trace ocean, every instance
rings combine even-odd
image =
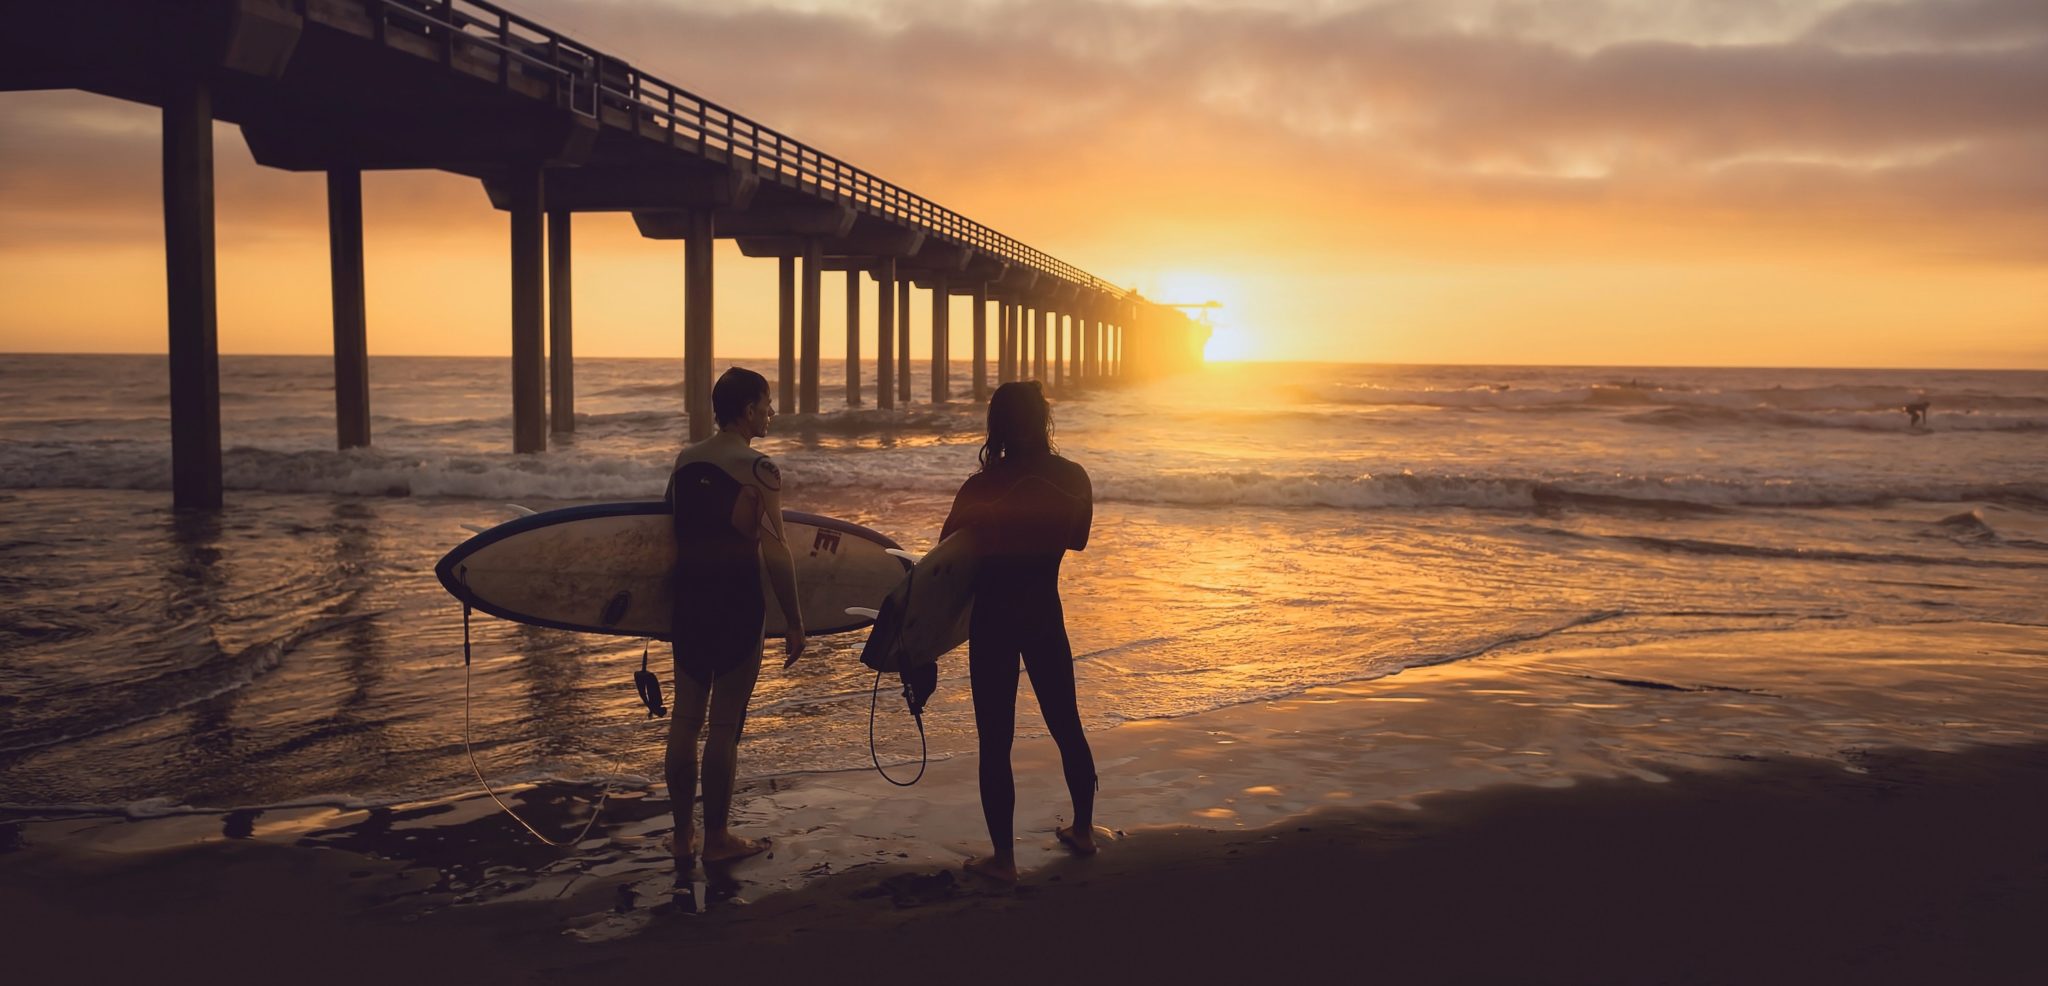
[[[1759,630],[1985,622],[2041,625],[2048,588],[2048,372],[1222,364],[1177,379],[1058,396],[1056,444],[1092,474],[1098,507],[1090,549],[1068,557],[1062,581],[1084,715],[1091,727],[1175,717],[1559,641],[1613,648]],[[475,762],[494,785],[549,779],[644,786],[659,778],[663,722],[649,722],[631,684],[644,642],[475,620],[467,683],[460,609],[432,577],[432,564],[476,525],[577,502],[657,498],[684,433],[680,360],[580,359],[577,428],[542,455],[513,455],[505,358],[372,358],[373,448],[335,452],[331,366],[325,357],[223,357],[221,367],[227,509],[183,515],[170,509],[167,373],[163,356],[0,356],[0,809],[159,813],[273,805],[390,805],[464,796],[478,788],[464,744],[466,685]],[[783,464],[786,506],[867,524],[917,551],[930,546],[958,485],[974,469],[983,410],[969,399],[932,407],[922,360],[907,411],[845,404],[842,363],[825,360],[823,412],[782,415],[760,447]],[[751,780],[914,762],[920,743],[892,688],[858,665],[862,632],[823,638],[797,667],[763,671],[739,766]],[[950,758],[974,747],[963,658],[949,657],[927,726],[930,755]],[[1026,688],[1018,714],[1023,733],[1042,732]],[[1902,405],[1929,401],[1926,425],[1910,426]],[[774,376],[774,360],[737,361]]]

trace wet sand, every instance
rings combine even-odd
[[[145,820],[69,819],[0,825],[0,920],[24,979],[76,981],[187,970],[211,979],[553,981],[624,974],[826,976],[860,981],[960,974],[987,981],[1346,976],[1428,982],[2033,982],[2043,962],[2034,938],[2048,910],[2048,744],[2038,715],[2048,694],[2048,629],[1985,624],[1727,634],[1645,646],[1598,637],[1095,734],[1104,794],[1098,820],[1125,833],[1091,860],[1064,857],[1049,834],[1065,802],[1049,740],[1018,744],[1021,886],[1011,891],[960,878],[957,862],[982,840],[970,758],[935,763],[917,788],[892,789],[868,772],[754,781],[740,809],[749,832],[776,837],[777,850],[699,888],[700,914],[659,903],[667,804],[652,794],[617,801],[593,841],[566,856],[522,841],[485,800],[357,813],[324,807]],[[521,802],[572,831],[579,802],[536,788]]]

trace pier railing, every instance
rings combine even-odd
[[[1123,289],[816,148],[486,0],[359,0],[368,19],[366,26],[377,41],[495,81],[504,87],[709,159],[749,167],[761,177],[921,229],[928,234],[1092,290],[1121,297]],[[289,0],[299,14],[332,25],[346,0]]]

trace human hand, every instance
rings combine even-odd
[[[786,669],[793,665],[803,653],[807,644],[807,637],[804,627],[799,623],[792,628],[785,638],[786,656],[783,666]]]

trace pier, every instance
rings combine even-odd
[[[476,0],[72,0],[12,6],[0,48],[0,90],[76,89],[161,107],[174,502],[181,507],[218,508],[222,490],[214,273],[212,123],[235,123],[259,165],[327,175],[338,447],[371,443],[361,190],[364,170],[435,169],[478,179],[491,206],[507,214],[512,301],[509,333],[514,451],[539,452],[575,426],[571,275],[574,214],[627,211],[644,237],[680,241],[685,402],[692,440],[709,435],[716,332],[712,316],[714,240],[735,240],[742,255],[779,265],[778,401],[784,410],[819,411],[823,275],[845,276],[846,404],[864,406],[867,392],[859,343],[864,279],[874,284],[873,404],[884,410],[909,402],[915,289],[929,294],[931,400],[983,399],[996,383],[1035,378],[1063,392],[1155,377],[1198,365],[1206,326],[795,139],[504,8]],[[950,345],[952,297],[972,298],[970,369],[956,391]]]

